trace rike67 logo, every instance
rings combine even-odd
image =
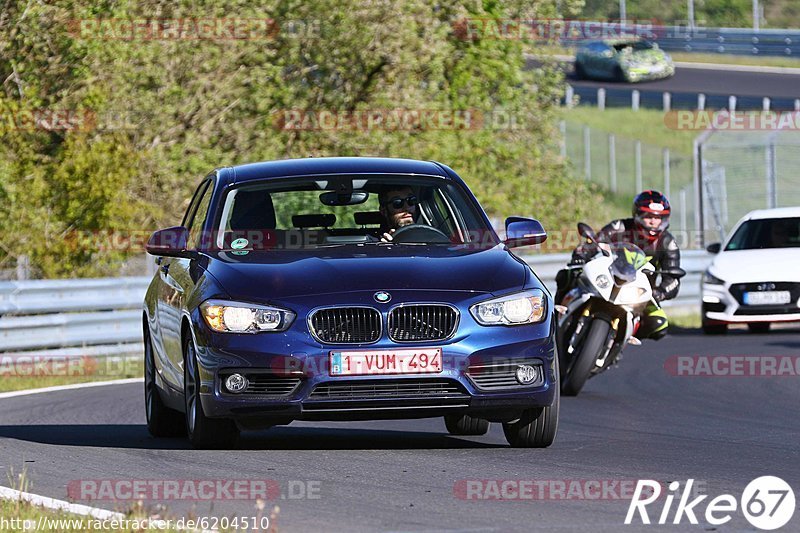
[[[772,476],[762,476],[750,482],[743,491],[739,501],[732,494],[722,494],[708,501],[702,516],[708,524],[716,526],[725,524],[731,520],[739,505],[743,515],[752,526],[762,530],[774,530],[784,526],[790,521],[794,513],[796,503],[794,493],[790,485],[780,478]],[[709,495],[702,495],[690,500],[694,480],[689,478],[681,491],[680,482],[674,481],[668,485],[668,491],[663,500],[663,506],[656,523],[662,525],[669,523],[680,524],[685,516],[688,522],[695,525],[699,523],[697,517],[700,513],[701,504]],[[638,511],[639,518],[643,524],[652,524],[647,507],[662,498],[661,484],[653,480],[638,480],[624,523],[630,525]],[[671,520],[673,502],[677,496],[678,502]],[[657,508],[650,509],[657,512]]]

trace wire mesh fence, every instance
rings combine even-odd
[[[642,190],[655,189],[667,195],[672,205],[671,230],[679,240],[682,248],[689,248],[697,246],[696,239],[689,237],[696,233],[695,207],[696,201],[693,183],[693,162],[691,154],[676,153],[665,148],[592,128],[583,124],[563,120],[560,125],[562,136],[561,153],[571,164],[576,174],[607,189],[613,194],[629,200]]]

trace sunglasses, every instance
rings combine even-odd
[[[399,197],[395,197],[385,202],[384,205],[389,206],[396,210],[398,210],[402,208],[405,203],[409,207],[417,206],[418,200],[416,196],[412,194],[404,198]]]

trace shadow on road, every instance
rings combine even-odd
[[[499,444],[486,443],[432,432],[417,432],[385,430],[294,427],[277,427],[266,431],[244,432],[236,448],[247,450],[348,450],[461,449],[506,447]],[[163,439],[154,438],[149,435],[144,425],[121,425],[101,424],[97,425],[28,425],[24,426],[10,425],[0,426],[0,437],[52,445],[133,449],[148,449],[177,450],[191,448],[185,438]]]

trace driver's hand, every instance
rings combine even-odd
[[[388,232],[383,233],[381,238],[381,242],[389,242],[393,241],[393,234],[395,233],[396,229],[393,228]]]

